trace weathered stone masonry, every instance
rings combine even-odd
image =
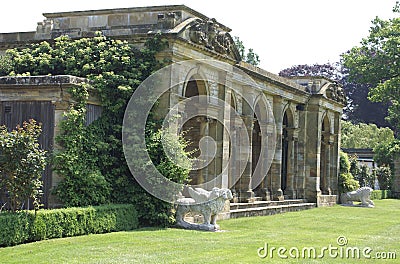
[[[160,32],[168,41],[169,47],[158,55],[159,60],[166,58],[173,62],[177,62],[192,59],[212,59],[226,63],[232,67],[229,71],[222,71],[215,67],[189,67],[177,72],[171,72],[170,79],[181,83],[162,98],[160,105],[160,114],[165,113],[176,103],[192,96],[203,95],[208,97],[209,111],[214,111],[224,119],[223,124],[205,116],[189,120],[185,126],[191,129],[187,136],[194,142],[198,142],[201,137],[210,136],[217,142],[216,156],[206,168],[192,173],[193,182],[201,183],[210,179],[223,172],[222,180],[218,184],[220,188],[231,186],[237,200],[250,201],[258,197],[268,200],[276,200],[303,198],[321,205],[329,205],[336,202],[338,191],[337,187],[340,133],[340,119],[345,101],[345,97],[340,86],[330,80],[324,78],[308,77],[290,79],[281,77],[240,61],[240,56],[229,33],[230,29],[217,21],[183,5],[71,12],[44,14],[46,18],[43,22],[38,23],[36,31],[0,34],[0,53],[7,49],[45,40],[49,41],[61,35],[66,34],[73,38],[90,37],[100,30],[104,35],[119,39],[123,39],[139,46],[156,32]],[[55,107],[54,133],[56,133],[60,114],[58,110],[65,109],[59,107],[61,100],[50,98],[47,90],[43,90],[40,85],[29,84],[36,89],[30,89],[29,93],[39,92],[39,97],[15,92],[27,87],[17,81],[13,83],[0,83],[1,103],[1,117],[6,115],[6,107],[10,102],[29,101],[47,102]],[[217,98],[229,103],[240,115],[246,126],[251,143],[248,153],[250,157],[239,180],[234,184],[231,176],[241,163],[234,161],[241,159],[240,142],[234,135],[230,141],[223,127],[228,126],[233,135],[240,120],[233,118],[229,110],[216,108],[213,104]],[[276,131],[276,148],[269,171],[262,182],[257,186],[252,185],[254,166],[259,160],[267,159],[268,153],[262,150],[263,143],[273,127]],[[240,81],[233,67],[239,68],[252,77],[256,85],[250,85]],[[53,174],[49,172],[47,176],[52,187],[57,181]],[[260,112],[259,119],[255,118],[254,109]],[[228,164],[230,155],[235,160]],[[273,119],[268,111],[269,107],[273,113]],[[49,200],[47,205],[52,206],[53,201]],[[267,131],[265,135],[261,135],[261,131]],[[54,136],[47,139],[54,141]],[[230,170],[223,170],[228,165]],[[0,121],[4,124],[4,118]]]

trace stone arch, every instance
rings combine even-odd
[[[194,116],[185,122],[182,127],[182,131],[184,131],[184,137],[190,143],[185,150],[192,154],[192,157],[196,158],[204,153],[201,153],[199,144],[201,139],[209,134],[209,118],[206,116]],[[189,104],[184,106],[184,112],[194,112],[193,108],[197,107],[196,102],[200,103],[199,99],[201,99],[202,103],[207,103],[209,95],[206,79],[202,73],[196,68],[191,70],[188,74],[182,90],[182,96],[187,98],[201,96],[206,96],[206,102],[204,102],[204,98],[198,98]],[[208,181],[208,169],[206,167],[198,170],[191,170],[190,174],[191,184],[195,185],[197,184],[201,184]]]
[[[185,83],[182,96],[186,97],[190,97],[202,95],[207,96],[209,95],[207,83],[202,79],[201,79],[200,75],[192,75]]]
[[[229,103],[233,109],[235,109],[237,112],[238,108],[237,96],[234,90],[231,90],[231,97]]]
[[[255,98],[253,108],[256,113],[257,111],[259,112],[255,114],[262,119],[258,121],[263,122],[268,122],[269,118],[267,111],[268,107],[268,104],[267,99],[263,93],[262,93]],[[263,108],[260,108],[260,105],[263,105]],[[263,111],[260,110],[263,109]]]
[[[268,144],[264,137],[267,129],[268,123],[270,122],[271,116],[269,116],[268,110],[269,108],[267,99],[263,93],[259,94],[254,101],[253,110],[254,110],[252,131],[251,138],[252,145],[251,152],[251,171],[253,177],[263,177],[264,179],[259,185],[253,187],[256,187],[254,191],[257,196],[269,197],[272,187],[272,180],[269,174],[265,175],[258,175],[264,171],[265,171],[262,166],[266,166],[266,161],[268,153],[266,144]]]
[[[231,106],[229,119],[229,158],[230,162],[228,172],[228,186],[232,187],[232,192],[236,193],[235,185],[238,180],[237,175],[241,168],[239,162],[235,162],[240,159],[241,148],[239,135],[236,133],[237,128],[241,123],[236,113],[234,112],[238,110],[238,105],[237,96],[234,90],[231,89],[229,92],[231,97],[227,103]]]
[[[199,70],[199,68],[194,68],[189,71],[184,82],[184,86],[182,90],[182,96],[185,97],[189,97],[199,95],[203,95],[207,96],[210,94],[209,91],[209,87],[204,73]],[[195,92],[191,90],[195,88],[197,88],[197,93],[193,93]]]
[[[330,183],[330,179],[331,175],[330,174],[331,152],[331,144],[330,140],[331,134],[331,121],[327,112],[325,112],[320,123],[321,124],[320,143],[320,164],[319,169],[320,167],[320,189],[322,194],[331,194]]]
[[[282,150],[281,161],[281,189],[285,195],[288,195],[293,198],[295,196],[294,191],[295,193],[294,181],[295,173],[294,162],[295,158],[294,149],[294,114],[292,110],[289,106],[285,107],[282,116],[282,129],[281,146]]]

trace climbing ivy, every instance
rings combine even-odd
[[[135,90],[143,80],[166,63],[157,60],[155,55],[167,46],[167,42],[161,39],[160,35],[156,35],[148,40],[140,50],[124,41],[110,39],[98,33],[95,37],[78,39],[74,40],[64,36],[55,39],[53,44],[46,42],[31,45],[27,48],[8,50],[6,55],[7,61],[5,68],[10,70],[9,74],[52,75],[68,74],[87,78],[91,83],[81,85],[69,90],[75,102],[70,107],[61,124],[62,132],[56,140],[63,148],[55,155],[54,164],[55,171],[63,176],[63,180],[55,191],[60,200],[67,206],[77,206],[101,204],[106,202],[131,203],[136,204],[142,225],[168,225],[172,219],[172,206],[153,197],[143,190],[130,174],[123,154],[122,141],[122,122],[127,103]],[[188,176],[188,170],[174,165],[166,156],[160,143],[162,133],[159,128],[159,122],[150,114],[146,129],[148,151],[156,167],[166,176],[177,182],[184,182]],[[103,107],[103,112],[101,117],[88,126],[84,126],[89,87],[93,88],[100,100]],[[184,147],[180,147],[176,150],[181,152],[185,156]],[[178,140],[175,144],[185,144],[182,140]]]

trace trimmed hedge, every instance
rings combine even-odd
[[[116,231],[126,231],[138,228],[138,221],[137,212],[133,205],[105,205],[103,206],[81,208],[71,208],[48,210],[41,210],[37,211],[36,216],[34,211],[23,211],[14,213],[8,212],[0,213],[0,246],[9,246],[29,242],[53,238],[57,238],[91,234],[105,233]]]
[[[371,194],[371,200],[374,200],[387,199],[391,197],[391,193],[390,190],[374,190]]]

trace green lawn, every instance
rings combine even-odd
[[[225,232],[204,232],[175,229],[142,229],[130,232],[124,232],[49,240],[6,248],[0,248],[0,263],[272,263],[399,263],[400,255],[400,200],[381,200],[376,202],[376,208],[361,208],[337,206],[329,208],[320,208],[304,211],[271,216],[235,219],[218,222]],[[324,251],[325,257],[321,259],[301,258],[297,259],[291,258],[288,251],[295,255],[295,246],[299,251],[300,258],[304,247],[315,247],[318,256],[322,248],[331,246],[340,248],[336,241],[339,236],[347,237],[348,245],[341,248],[356,247],[361,250],[368,246],[373,250],[370,254],[373,258],[376,252],[397,252],[397,260],[357,259],[330,258],[329,251]],[[284,253],[289,259],[280,259],[275,249],[273,259],[269,256],[263,259],[258,256],[257,249],[263,247],[266,242],[269,247],[283,247],[287,249]],[[333,248],[332,255],[336,253]]]

